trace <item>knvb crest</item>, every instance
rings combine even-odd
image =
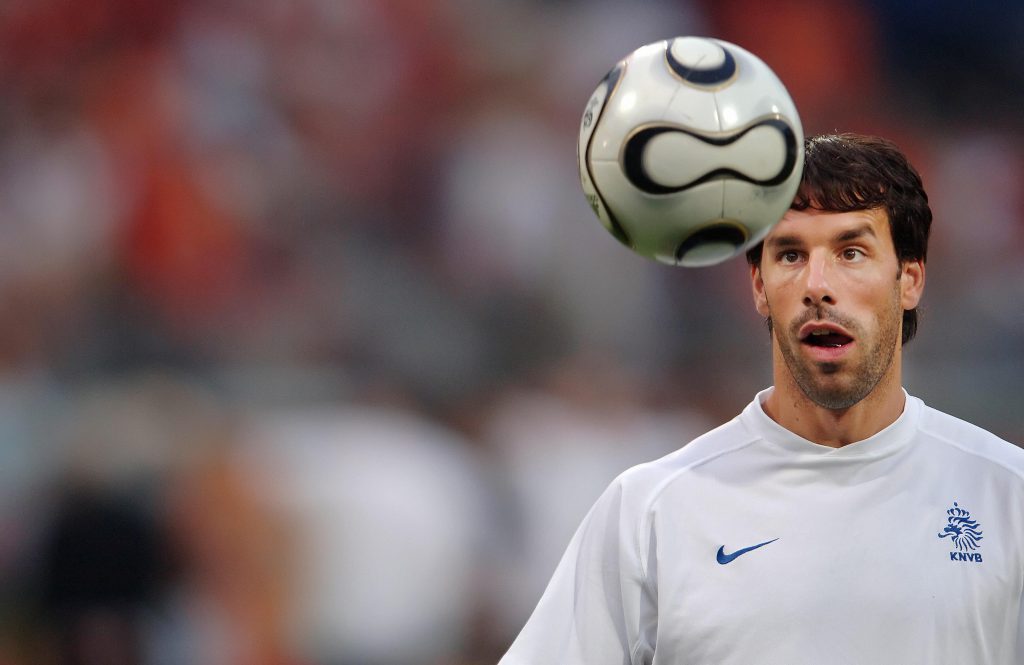
[[[958,550],[950,553],[950,561],[967,561],[982,562],[981,553],[976,551],[979,547],[979,543],[983,538],[979,523],[971,517],[970,513],[954,502],[953,507],[947,510],[948,525],[938,534],[939,538],[950,537],[953,544]]]

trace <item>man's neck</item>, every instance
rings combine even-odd
[[[898,359],[894,359],[893,366],[866,397],[857,403],[845,409],[830,409],[816,404],[801,390],[787,370],[776,371],[775,387],[762,406],[766,414],[785,428],[806,439],[821,445],[837,448],[869,438],[895,422],[902,413],[905,405],[905,395],[901,383]]]

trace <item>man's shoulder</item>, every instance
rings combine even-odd
[[[759,439],[742,422],[740,418],[736,417],[687,443],[675,451],[655,460],[637,465],[625,471],[613,483],[631,494],[652,497],[666,484],[678,479],[694,469],[723,460],[747,447]]]
[[[993,433],[967,421],[934,408],[923,405],[919,428],[920,433],[933,440],[968,455],[987,460],[1017,474],[1024,479],[1024,448],[999,437]]]

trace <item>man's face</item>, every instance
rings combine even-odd
[[[752,268],[755,303],[760,314],[771,319],[774,343],[788,372],[802,392],[817,405],[830,409],[846,409],[865,398],[888,372],[899,372],[892,362],[901,344],[902,310],[916,307],[923,289],[924,267],[920,261],[898,262],[886,213],[882,210],[830,213],[812,210],[788,212],[766,237],[760,267]]]

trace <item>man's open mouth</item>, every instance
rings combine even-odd
[[[807,324],[801,328],[800,335],[801,342],[810,346],[829,348],[839,348],[845,346],[853,341],[853,337],[837,326],[829,324]]]

